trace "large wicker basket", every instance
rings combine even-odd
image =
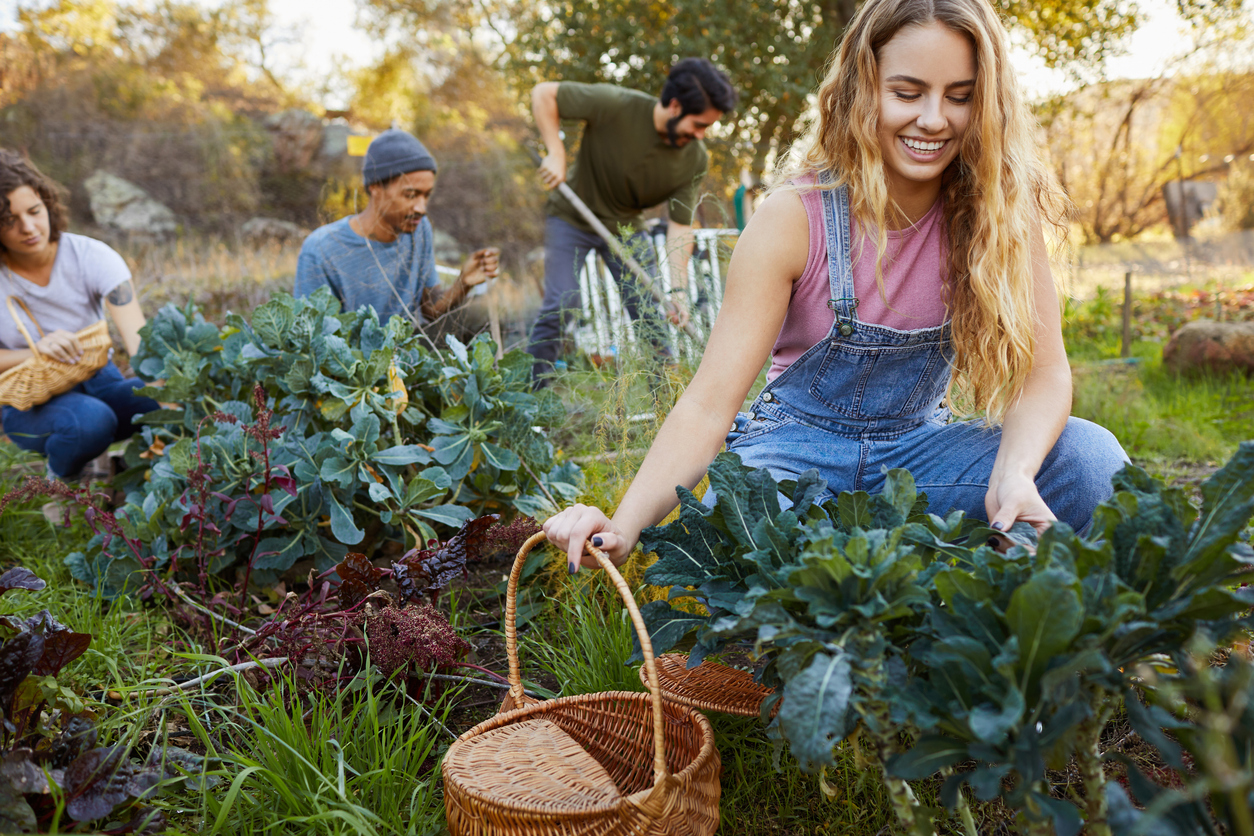
[[[747,717],[760,717],[763,701],[774,694],[774,690],[753,680],[753,674],[707,659],[693,669],[687,669],[687,654],[671,653],[657,657],[658,676],[663,692],[667,699],[699,709]],[[778,712],[780,703],[777,699],[770,710],[771,717]],[[644,679],[643,667],[640,678]]]
[[[709,835],[718,828],[721,763],[708,719],[692,709],[662,698],[649,636],[629,588],[606,556],[589,544],[587,549],[611,577],[626,605],[642,645],[650,693],[610,692],[571,696],[538,702],[524,695],[518,659],[515,622],[517,583],[528,552],[545,537],[538,532],[519,551],[508,582],[505,624],[510,690],[499,714],[464,733],[450,748],[442,763],[447,823],[451,836],[556,836],[560,834],[632,836]]]
[[[44,332],[22,299],[10,295],[7,301],[8,310],[29,346],[34,356],[0,374],[0,405],[9,405],[24,411],[66,392],[95,375],[108,361],[112,343],[107,323],[102,319],[75,334],[84,352],[78,363],[68,364],[47,358],[35,348],[36,344],[13,306],[16,300],[43,338]]]

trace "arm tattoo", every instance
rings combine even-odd
[[[118,286],[107,295],[106,299],[112,304],[116,306],[121,306],[130,303],[134,298],[134,294],[131,281],[127,280]]]

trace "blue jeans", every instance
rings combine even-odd
[[[534,357],[533,382],[542,385],[561,349],[562,330],[579,311],[581,303],[578,276],[589,252],[596,251],[604,261],[619,286],[625,308],[641,334],[661,358],[670,354],[665,339],[665,324],[650,293],[632,276],[626,274],[626,267],[613,253],[606,242],[596,233],[585,231],[559,218],[550,216],[546,219],[545,238],[545,290],[541,308],[533,326],[527,351]],[[644,232],[638,232],[627,241],[626,248],[649,274],[656,279],[657,264],[651,238]]]
[[[136,396],[135,390],[147,384],[136,378],[123,378],[117,367],[110,361],[90,379],[70,390],[24,412],[11,406],[3,406],[0,416],[5,433],[17,446],[46,456],[52,473],[64,478],[76,478],[86,463],[103,453],[111,443],[130,437],[137,430],[132,419],[160,407],[152,398]]]
[[[763,388],[748,412],[739,414],[726,444],[748,466],[768,469],[777,480],[794,479],[809,469],[817,469],[831,493],[862,490],[872,493],[883,490],[883,468],[905,468],[911,472],[920,491],[927,494],[931,512],[942,515],[956,508],[977,519],[987,519],[984,502],[1002,431],[976,421],[949,423],[948,411],[940,408],[948,385],[953,354],[948,323],[938,327],[904,331],[859,320],[850,264],[849,209],[845,188],[822,192],[833,324],[830,333]],[[1112,494],[1111,478],[1128,460],[1112,433],[1090,422],[1071,417],[1034,479],[1039,494],[1055,515],[1079,532],[1088,528],[1095,506]]]

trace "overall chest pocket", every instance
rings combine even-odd
[[[902,346],[862,346],[839,342],[829,345],[823,361],[810,384],[809,394],[844,417],[861,420],[894,419],[911,416],[925,409],[931,409],[943,395],[949,379],[949,366],[940,341]]]

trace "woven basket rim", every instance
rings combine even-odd
[[[559,697],[494,715],[461,734],[453,745],[469,740],[491,730],[536,716],[542,717],[552,709],[567,705],[623,700],[651,702],[651,695],[647,692],[625,691],[610,691]],[[688,720],[701,731],[701,740],[695,758],[681,770],[670,774],[670,778],[683,782],[691,777],[717,755],[712,726],[708,718],[691,707],[663,699],[663,712]],[[573,818],[584,819],[593,813],[610,813],[617,809],[624,800],[639,794],[646,795],[654,790],[653,782],[640,790],[602,803],[563,811],[545,811],[544,815],[554,818]],[[481,792],[459,781],[454,781],[460,793],[494,806],[518,812],[533,814],[538,812],[527,803],[509,801],[487,792]],[[446,766],[448,751],[441,761],[442,778],[447,782],[451,780]]]
[[[754,685],[765,689],[754,706],[750,707],[744,701],[734,704],[730,701],[720,703],[715,701],[698,699],[668,689],[666,685],[675,681],[668,678],[669,663],[687,658],[685,653],[665,653],[656,658],[659,679],[665,698],[670,701],[697,709],[744,717],[761,717],[761,703],[774,694],[774,690],[755,682]],[[693,672],[706,665],[717,666],[739,674],[747,674],[747,671],[713,660],[704,660]],[[779,712],[778,701],[772,708],[771,717]]]

